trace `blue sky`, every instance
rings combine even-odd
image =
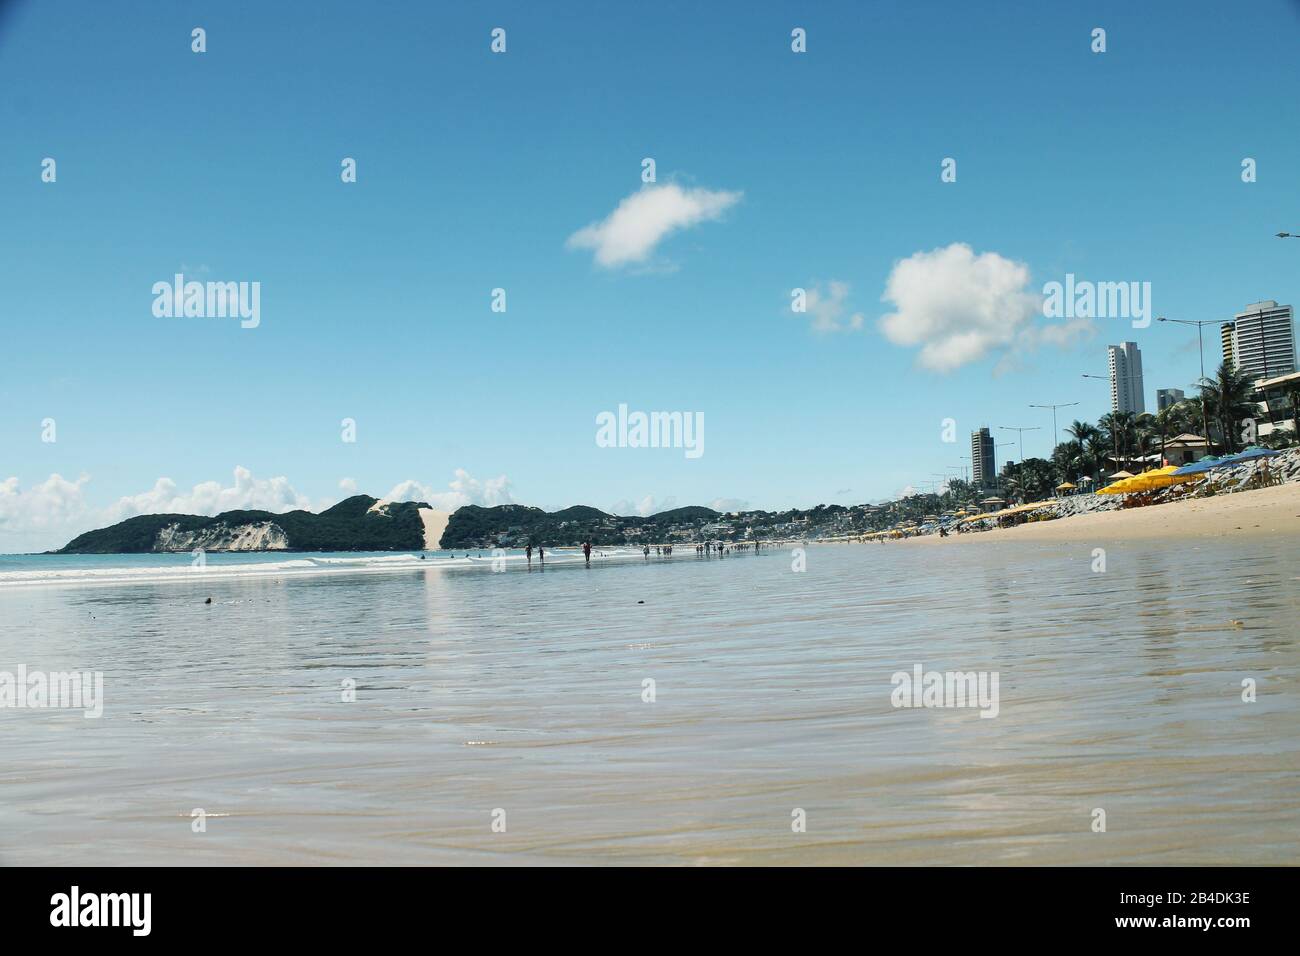
[[[1093,281],[1150,281],[1156,314],[1222,320],[1256,299],[1296,300],[1300,243],[1271,236],[1300,229],[1300,11],[1295,3],[658,3],[652,9],[601,3],[352,4],[164,3],[16,2],[0,21],[0,240],[3,244],[0,477],[0,551],[61,545],[64,533],[166,503],[326,504],[348,492],[430,491],[443,499],[631,509],[733,500],[768,508],[881,499],[962,464],[972,427],[1039,424],[1025,436],[1025,454],[1048,453],[1052,417],[1028,404],[1077,401],[1088,420],[1109,410],[1104,374],[1106,343],[1134,339],[1143,350],[1148,406],[1158,386],[1189,387],[1199,368],[1192,329],[1103,318],[1063,347],[1041,341],[1042,316],[1025,321],[1004,341],[944,372],[918,364],[919,347],[889,340],[879,322],[899,306],[881,299],[897,262],[960,242],[1027,269],[1029,294],[1070,272]],[[740,194],[717,216],[668,233],[637,262],[609,267],[566,240],[642,189],[641,159],[655,158],[658,184],[694,196]],[[189,278],[261,282],[261,323],[153,316],[151,286],[184,269]],[[595,446],[595,415],[618,407],[704,413],[705,453]],[[840,331],[820,331],[790,308],[791,288],[828,289],[844,286]],[[358,182],[340,182],[342,158],[357,159]],[[807,29],[807,53],[790,51],[792,28]],[[506,53],[489,51],[492,28],[507,30]],[[939,181],[944,157],[957,159],[957,182]],[[957,444],[941,442],[942,419],[957,420]],[[207,53],[191,52],[193,27],[207,30]],[[1106,29],[1106,53],[1090,52],[1092,28]],[[42,158],[57,160],[57,182],[41,182]],[[1257,160],[1257,182],[1241,182],[1242,158]],[[357,442],[340,441],[341,419],[357,421]],[[489,309],[495,287],[506,289],[507,312]],[[56,421],[57,441],[41,441],[44,419]]]

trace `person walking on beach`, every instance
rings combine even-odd
[[[643,547],[643,555],[644,559],[648,561],[649,551],[650,551],[648,544]]]
[[[538,549],[538,554],[540,562],[544,563],[544,547],[539,544]]]
[[[526,545],[526,556],[528,564],[531,566],[531,561],[532,553],[533,549],[531,544]]]
[[[582,548],[584,555],[587,568],[590,566],[591,555],[592,547],[589,541],[583,544]]]

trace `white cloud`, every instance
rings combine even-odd
[[[436,491],[431,486],[410,478],[398,483],[383,499],[395,501],[424,501],[435,509],[449,512],[465,505],[473,504],[486,507],[514,503],[508,478],[503,475],[496,478],[480,480],[473,477],[463,469],[456,469],[447,491]]]
[[[207,481],[196,485],[188,492],[179,493],[175,482],[171,478],[160,477],[151,490],[135,495],[123,497],[106,511],[110,523],[143,514],[176,513],[184,514],[213,515],[230,510],[260,510],[282,512],[298,509],[308,510],[311,506],[308,498],[295,491],[285,477],[255,479],[247,468],[235,466],[233,486],[223,486],[219,481]]]
[[[351,496],[357,494],[357,484],[354,479],[345,477],[341,479],[338,484],[340,490],[346,495]]]
[[[1018,334],[1013,349],[1005,352],[993,369],[994,376],[999,377],[1021,369],[1025,366],[1024,356],[1036,351],[1041,347],[1071,348],[1081,341],[1091,338],[1096,334],[1096,326],[1090,318],[1076,318],[1068,321],[1023,328]]]
[[[610,511],[614,515],[647,517],[660,512],[675,509],[677,505],[675,497],[669,496],[660,502],[652,495],[646,495],[636,501],[624,499],[617,502],[611,506]]]
[[[946,372],[982,358],[992,350],[1013,347],[1035,315],[1041,314],[1041,296],[1026,289],[1031,276],[1027,265],[991,252],[976,255],[967,244],[957,243],[927,252],[919,252],[894,264],[881,300],[894,303],[896,311],[880,319],[881,332],[894,344],[919,347],[918,364],[935,371]]]
[[[720,218],[723,213],[741,199],[742,192],[716,191],[699,188],[685,189],[673,182],[665,185],[647,186],[625,198],[605,219],[590,224],[574,233],[566,242],[568,248],[593,249],[596,262],[603,267],[610,268],[645,261],[660,241],[675,231]]]
[[[1091,318],[1076,318],[1065,322],[1038,326],[1026,330],[1022,338],[1022,344],[1030,348],[1042,345],[1064,348],[1069,348],[1095,334],[1096,328]]]
[[[849,283],[837,280],[830,280],[824,292],[819,283],[807,288],[805,299],[806,313],[811,316],[811,328],[818,332],[832,332],[848,330],[860,330],[864,324],[864,316],[858,311],[846,317]]]
[[[617,502],[609,509],[614,515],[646,517],[675,509],[679,506],[675,496],[669,496],[660,501],[652,495],[647,495],[636,501],[625,499]],[[705,505],[711,509],[722,512],[736,512],[749,510],[749,501],[733,498],[716,498]]]
[[[55,472],[45,481],[25,490],[21,489],[18,477],[11,477],[0,483],[0,553],[9,553],[47,550],[59,547],[86,528],[88,508],[83,490],[90,477],[83,476],[73,483]]]

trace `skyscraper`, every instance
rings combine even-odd
[[[1234,352],[1234,334],[1235,326],[1233,322],[1222,323],[1221,330],[1221,339],[1222,361],[1232,367],[1236,367],[1236,360]]]
[[[1183,390],[1175,388],[1165,388],[1163,389],[1157,389],[1156,395],[1157,401],[1157,411],[1163,411],[1164,409],[1184,400],[1185,394]]]
[[[1143,379],[1141,354],[1135,342],[1125,342],[1120,345],[1108,346],[1108,359],[1111,388],[1112,412],[1129,412],[1137,415],[1145,412]]]
[[[994,486],[996,476],[994,441],[988,427],[983,427],[971,433],[971,445],[972,479],[975,486],[981,488]]]
[[[1224,361],[1232,364],[1253,380],[1269,378],[1296,372],[1296,353],[1292,307],[1288,305],[1279,306],[1275,300],[1266,300],[1249,305],[1234,317],[1236,321],[1222,325],[1221,333]]]

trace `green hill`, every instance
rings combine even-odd
[[[369,511],[377,499],[357,494],[318,514],[300,510],[282,513],[262,511],[228,511],[212,517],[175,514],[139,516],[77,537],[57,553],[146,553],[167,551],[214,550],[375,551],[424,549],[424,527],[417,510],[428,506],[421,502],[391,503],[376,511]],[[254,547],[258,541],[268,542],[263,548]]]

